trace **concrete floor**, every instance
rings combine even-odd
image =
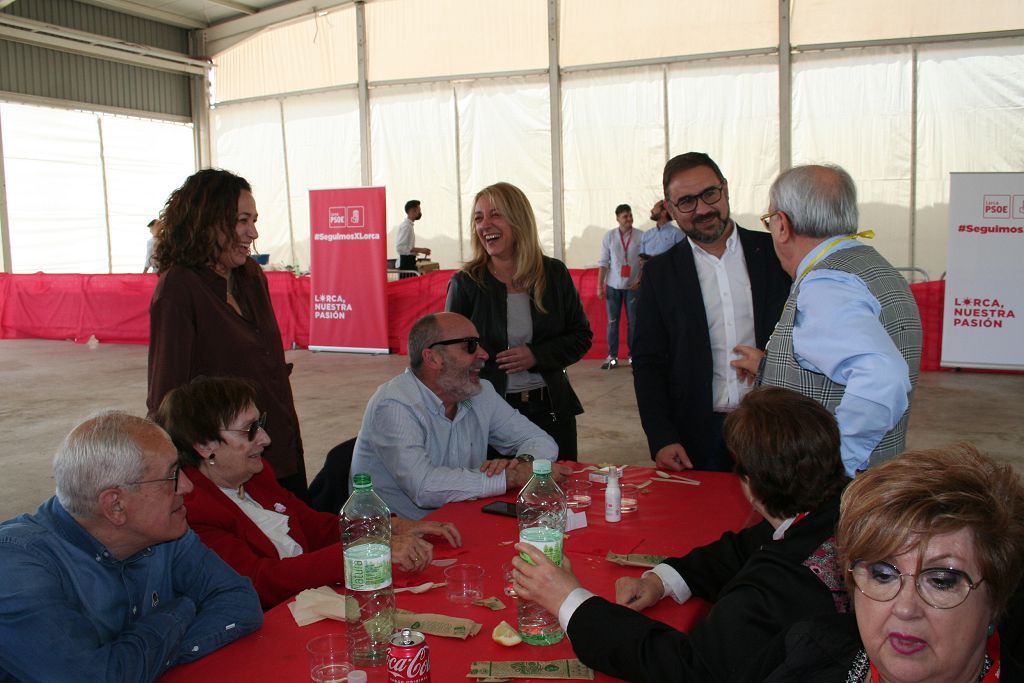
[[[94,348],[69,342],[38,340],[0,340],[0,444],[0,521],[32,509],[53,492],[51,458],[64,435],[87,415],[104,408],[120,408],[140,415],[145,413],[147,347],[143,346],[102,344]],[[1024,475],[1024,422],[1019,415],[1024,392],[1024,375],[936,372],[922,374],[910,422],[909,441],[910,448],[934,447],[956,441],[971,441],[995,458],[1012,463]],[[404,369],[408,360],[402,356],[371,356],[290,351],[287,359],[296,365],[291,379],[303,432],[309,478],[318,471],[329,448],[357,434],[366,402],[378,385]],[[649,463],[645,437],[639,424],[630,370],[626,367],[601,372],[600,361],[583,361],[570,369],[571,380],[587,411],[577,421],[582,458],[592,462]]]

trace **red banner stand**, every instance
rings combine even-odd
[[[310,330],[310,350],[387,354],[388,348],[386,277],[386,262],[387,254],[385,189],[381,187],[310,190],[311,263]]]

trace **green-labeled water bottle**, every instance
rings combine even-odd
[[[395,602],[392,581],[390,511],[381,498],[373,491],[370,474],[358,473],[353,476],[353,493],[342,508],[340,521],[346,595],[346,616],[349,652],[353,662],[358,665],[369,666],[384,665],[387,659],[387,651],[395,625]]]
[[[551,476],[552,464],[545,460],[534,460],[533,465],[533,475],[521,491],[517,499],[517,514],[519,525],[519,538],[521,543],[528,543],[538,548],[554,563],[560,566],[562,562],[563,540],[566,526],[567,504],[566,495]],[[534,645],[550,645],[560,642],[564,636],[557,617],[534,602],[520,599],[518,603],[518,630],[524,642]]]

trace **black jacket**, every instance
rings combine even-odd
[[[688,452],[708,453],[719,438],[711,432],[713,366],[707,319],[694,257],[688,240],[683,240],[668,251],[653,258],[644,266],[637,306],[637,324],[632,347],[634,383],[639,413],[652,457],[667,444],[681,443]],[[750,281],[757,347],[763,350],[779,318],[789,293],[791,281],[780,265],[768,233],[751,231],[737,227]]]
[[[759,664],[749,671],[745,679],[751,683],[845,683],[856,656],[863,648],[854,613],[822,616],[797,624],[778,636],[762,651]],[[1010,639],[1001,626],[1000,631],[1001,644],[1000,653],[1001,666],[1000,683],[1021,683],[1024,679],[1019,643]]]
[[[599,597],[588,598],[573,614],[566,630],[579,659],[592,668],[629,681],[705,683],[732,683],[743,679],[743,673],[775,635],[792,624],[816,615],[835,613],[839,602],[845,609],[846,593],[836,566],[829,574],[830,587],[821,576],[821,564],[809,558],[822,556],[818,551],[829,547],[838,517],[838,494],[809,515],[789,528],[781,540],[772,540],[772,528],[766,521],[737,533],[728,532],[712,544],[693,550],[683,558],[665,560],[682,575],[694,595],[714,603],[709,615],[695,625],[687,635],[663,623]]]
[[[542,300],[547,313],[542,313],[531,305],[533,341],[528,345],[536,359],[536,365],[532,370],[541,374],[550,391],[554,411],[557,416],[578,415],[584,411],[569,382],[564,368],[579,361],[591,347],[592,332],[573,281],[565,265],[556,259],[543,257],[547,284]],[[496,353],[507,348],[507,291],[505,286],[487,271],[483,287],[473,281],[465,271],[458,271],[449,282],[447,309],[465,316],[473,322],[489,355],[480,377],[491,381],[499,395],[504,395],[507,381],[507,374],[499,369],[494,359]]]

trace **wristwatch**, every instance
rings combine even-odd
[[[520,461],[518,462],[529,464],[533,462],[535,458],[530,454],[524,453],[516,456],[514,460]]]

